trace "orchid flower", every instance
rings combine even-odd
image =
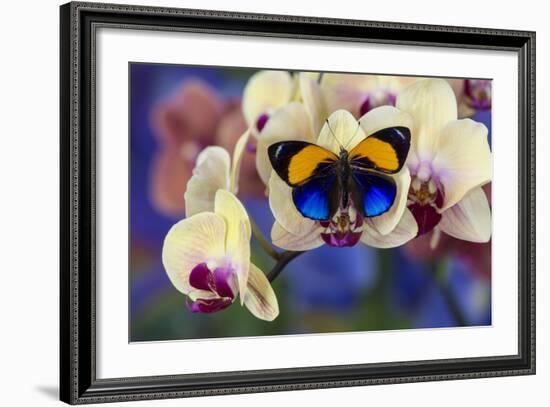
[[[377,217],[365,218],[353,206],[339,209],[330,221],[317,221],[303,217],[293,204],[292,197],[292,189],[272,170],[269,182],[269,203],[275,219],[271,234],[273,243],[280,248],[291,250],[309,250],[325,244],[335,247],[353,246],[360,241],[371,246],[385,248],[399,246],[416,236],[417,230],[413,216],[406,208],[410,180],[409,171],[405,166],[401,171],[393,176],[397,189],[397,193],[393,204],[387,212]],[[350,150],[370,134],[387,127],[396,126],[411,127],[412,121],[409,115],[394,108],[387,106],[372,110],[360,119],[360,126],[351,113],[341,110],[332,113],[328,119],[330,125],[324,124],[317,139],[308,127],[304,105],[292,104],[280,113],[286,120],[279,125],[280,134],[273,133],[273,139],[283,139],[284,134],[300,136],[305,140],[314,142],[338,155],[342,144]]]
[[[254,316],[264,320],[271,321],[277,317],[279,311],[276,297],[270,284],[263,272],[250,261],[251,226],[247,213],[240,201],[230,192],[220,188],[215,195],[213,212],[201,212],[180,221],[171,228],[164,241],[162,256],[163,264],[173,286],[188,297],[188,307],[192,312],[211,313],[225,309],[239,296],[241,305],[245,305]]]
[[[461,118],[471,117],[478,111],[486,111],[491,109],[492,101],[492,80],[474,79],[449,79],[448,81],[455,93],[458,103],[458,117]]]
[[[273,111],[269,120],[264,125],[258,136],[256,151],[256,166],[258,173],[265,184],[268,185],[272,169],[267,150],[270,145],[280,141],[298,140],[314,142],[318,135],[328,115],[327,107],[316,77],[308,73],[300,73],[297,77],[300,101],[292,101],[281,106]]]
[[[328,73],[323,75],[321,82],[321,88],[325,96],[328,108],[331,112],[340,109],[344,109],[352,113],[355,117],[359,118],[372,109],[377,107],[386,105],[395,106],[396,96],[403,87],[419,79],[412,77],[403,77],[376,75],[333,74]]]
[[[198,156],[190,179],[189,179],[184,197],[187,217],[194,215],[201,212],[210,212],[214,210],[214,202],[217,191],[221,189],[237,194],[238,190],[238,178],[245,146],[248,141],[250,132],[246,131],[240,137],[235,145],[233,153],[233,160],[231,160],[228,152],[224,148],[217,146],[210,146],[204,149]]]
[[[150,188],[151,202],[156,210],[167,216],[180,218],[185,212],[183,196],[200,151],[206,146],[214,144],[224,147],[229,151],[233,151],[237,140],[247,128],[243,117],[240,100],[236,99],[223,100],[217,92],[202,81],[193,79],[184,81],[175,94],[156,105],[151,118],[153,133],[157,139],[159,147],[151,163],[150,178]],[[241,193],[247,196],[264,196],[265,186],[256,173],[254,155],[248,154],[243,160],[243,171],[248,181],[243,187]]]
[[[492,98],[491,91],[491,80],[471,79],[466,79],[464,82],[464,92],[471,107],[478,110],[487,110],[491,108],[491,102]]]
[[[163,249],[163,263],[170,278],[175,287],[189,297],[191,302],[188,306],[192,312],[210,313],[224,309],[232,304],[239,293],[242,303],[258,318],[270,321],[278,315],[278,306],[276,297],[267,279],[262,271],[250,262],[250,248],[251,228],[250,221],[244,207],[236,197],[239,171],[242,157],[249,135],[247,130],[239,139],[235,145],[232,162],[226,149],[218,146],[207,147],[199,154],[193,174],[188,183],[185,195],[186,214],[187,218],[174,225],[166,237]]]
[[[257,137],[275,110],[291,101],[295,93],[295,81],[290,73],[286,71],[280,71],[262,70],[251,76],[244,89],[242,106],[245,119],[253,135]]]
[[[452,89],[446,81],[439,79],[427,79],[412,84],[398,95],[396,104],[398,109],[411,115],[413,120],[411,147],[407,163],[412,178],[409,191],[407,205],[418,225],[418,234],[421,235],[434,229],[459,239],[475,242],[488,242],[491,234],[491,215],[488,201],[481,187],[491,180],[492,168],[491,153],[487,139],[488,130],[484,125],[469,119],[457,120],[457,103]],[[436,245],[438,233],[436,234],[432,246]]]

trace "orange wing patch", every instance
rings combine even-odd
[[[388,172],[394,172],[398,170],[400,165],[396,149],[390,143],[371,136],[366,138],[353,148],[350,153],[350,160],[357,160],[362,158],[366,158],[374,164],[374,166],[383,171]]]
[[[288,180],[293,185],[300,185],[315,175],[315,171],[320,163],[330,163],[335,161],[339,158],[334,153],[319,146],[311,144],[309,144],[294,155],[289,162],[288,171]]]

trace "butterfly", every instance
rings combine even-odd
[[[273,169],[292,189],[292,197],[295,207],[304,217],[319,221],[331,220],[339,208],[347,208],[351,200],[355,208],[366,217],[375,217],[387,212],[394,202],[396,195],[396,183],[390,175],[399,172],[404,165],[410,146],[410,130],[405,127],[390,127],[378,131],[361,141],[350,152],[340,144],[340,151],[338,155],[316,144],[302,141],[283,141],[268,146],[268,155]]]

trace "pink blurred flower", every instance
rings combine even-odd
[[[215,144],[225,148],[229,153],[233,157],[233,151],[238,139],[246,129],[247,125],[243,114],[240,102],[232,102],[226,109],[226,113],[222,118],[218,127],[215,138]],[[243,153],[240,172],[239,195],[248,196],[264,196],[266,187],[260,178],[256,168],[255,151],[255,146],[256,142],[255,138],[250,137],[246,148]]]
[[[152,203],[159,212],[168,216],[179,217],[185,214],[184,195],[188,181],[191,176],[198,154],[207,146],[217,144],[223,146],[231,152],[238,138],[247,128],[242,114],[240,101],[225,101],[207,84],[197,79],[184,81],[174,95],[159,103],[152,113],[152,124],[153,132],[158,141],[159,147],[150,169],[150,195]],[[243,183],[243,194],[259,190],[254,185],[255,177],[261,185],[258,176],[246,169],[250,164],[243,164],[246,179],[250,179],[250,185],[245,187],[249,182]],[[245,163],[249,162],[252,158],[246,157]]]

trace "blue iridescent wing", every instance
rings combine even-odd
[[[307,218],[320,221],[329,220],[338,208],[339,196],[338,186],[335,169],[329,171],[325,171],[324,175],[315,177],[300,186],[294,187],[292,191],[293,202],[300,213]]]
[[[396,195],[396,185],[394,181],[391,177],[370,171],[362,170],[352,169],[352,186],[351,191],[354,204],[356,208],[361,208],[365,217],[373,217],[378,216],[388,211],[394,202]]]
[[[336,164],[338,157],[333,153],[317,145],[301,141],[283,141],[269,146],[268,153],[272,167],[279,176],[283,180],[292,188],[293,201],[298,211],[305,217],[315,220],[329,220],[337,210],[339,195],[336,180]]]

